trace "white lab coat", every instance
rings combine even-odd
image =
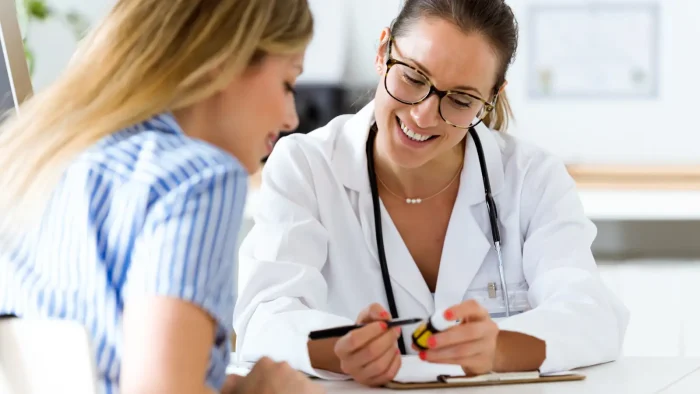
[[[336,377],[311,367],[307,349],[307,334],[312,330],[353,323],[360,311],[376,301],[388,309],[377,252],[371,193],[367,173],[365,146],[369,128],[375,114],[372,102],[355,115],[340,116],[322,128],[306,135],[291,135],[280,140],[266,164],[254,216],[255,225],[241,245],[239,260],[240,290],[234,318],[239,361],[254,361],[264,355],[289,362],[293,367],[316,376]],[[573,181],[561,161],[526,142],[477,126],[500,219],[504,265],[513,310],[524,313],[496,320],[500,328],[532,335],[546,341],[546,359],[541,372],[559,371],[614,360],[619,354],[628,322],[628,310],[604,287],[590,249],[597,230],[585,216]],[[386,257],[400,317],[426,317],[438,310],[474,298],[495,315],[504,311],[500,290],[495,298],[488,297],[488,283],[500,284],[476,150],[469,137],[460,187],[446,235],[435,295],[431,293],[383,205],[381,213]],[[403,330],[407,350],[411,353],[410,338],[412,326]]]

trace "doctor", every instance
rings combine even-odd
[[[603,285],[590,249],[597,230],[584,214],[574,182],[560,161],[539,149],[504,133],[510,113],[504,89],[506,72],[517,47],[517,27],[511,8],[501,0],[407,0],[392,27],[382,31],[375,66],[380,79],[374,100],[356,115],[341,116],[308,135],[291,135],[280,140],[264,168],[255,225],[241,246],[240,256],[242,287],[235,313],[238,355],[248,362],[268,355],[311,374],[328,378],[342,374],[368,385],[380,385],[394,378],[401,365],[400,353],[418,353],[411,345],[411,327],[388,331],[380,320],[428,316],[443,309],[447,318],[467,321],[436,336],[420,357],[431,362],[460,365],[467,373],[540,369],[549,372],[609,361],[618,357],[628,320],[627,311]],[[308,331],[358,322],[375,322],[338,339],[307,343]]]

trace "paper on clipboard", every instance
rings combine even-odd
[[[520,372],[498,373],[492,373],[474,376],[459,376],[447,377],[441,380],[447,383],[485,382],[501,382],[505,381],[528,380],[537,379],[541,377],[538,371],[530,371],[528,372]]]
[[[455,365],[430,363],[422,360],[416,356],[411,355],[402,357],[402,366],[393,381],[399,383],[431,383],[440,382],[452,384],[490,382],[525,381],[546,378],[564,377],[577,376],[578,374],[572,371],[562,371],[545,374],[540,374],[539,371],[531,371],[500,373],[494,373],[475,376],[465,376],[462,367]]]
[[[440,375],[457,376],[464,375],[463,369],[457,365],[431,363],[421,360],[418,356],[411,355],[402,357],[402,365],[393,381],[401,383],[414,383],[437,382]]]

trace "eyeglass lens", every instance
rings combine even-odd
[[[397,100],[407,104],[415,104],[420,102],[428,96],[431,88],[430,82],[421,74],[410,67],[401,64],[394,64],[389,70],[386,76],[386,87],[389,94]],[[461,127],[467,127],[474,123],[475,120],[479,120],[484,113],[484,104],[480,101],[467,94],[450,92],[440,100],[440,113],[444,120],[454,125]]]

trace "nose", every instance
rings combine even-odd
[[[428,128],[437,126],[440,119],[438,111],[440,103],[440,98],[436,95],[431,95],[422,102],[418,104],[413,105],[410,112],[413,119],[417,126],[424,128]]]
[[[292,131],[298,128],[299,124],[299,119],[295,104],[294,98],[289,99],[286,108],[286,112],[284,120],[283,118],[282,131]]]

